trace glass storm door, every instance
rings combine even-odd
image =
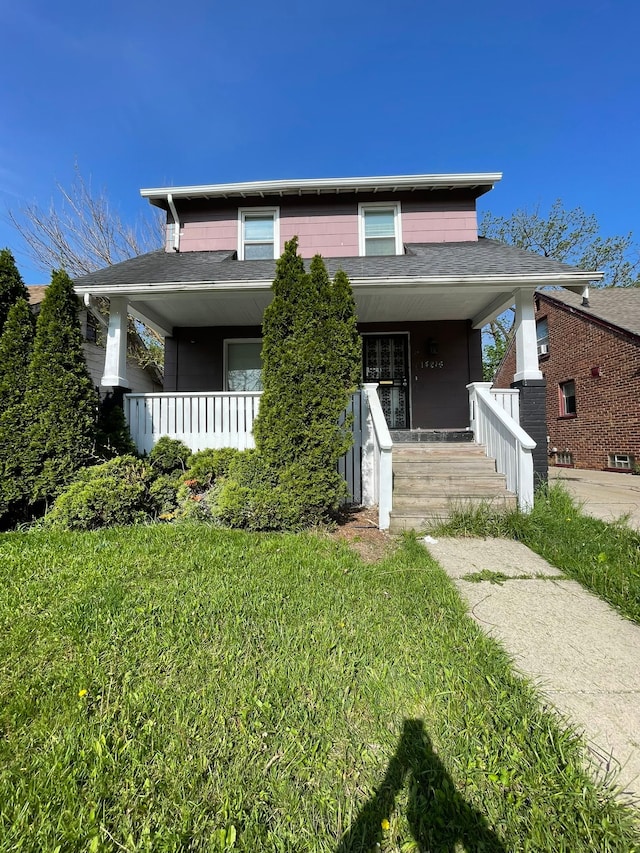
[[[363,335],[364,363],[364,382],[377,382],[380,401],[389,429],[409,429],[408,358],[408,335]]]

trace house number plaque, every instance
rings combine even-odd
[[[424,369],[439,369],[444,368],[444,361],[440,360],[429,360],[420,362],[420,367]]]

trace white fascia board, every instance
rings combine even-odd
[[[545,285],[568,286],[582,284],[601,278],[602,273],[576,271],[570,275],[565,274],[514,276],[495,275],[485,276],[443,276],[418,278],[396,277],[385,277],[349,278],[354,288],[402,287],[412,289],[427,287],[431,289],[442,288],[470,287],[474,288],[483,287],[489,290],[514,289],[525,288],[532,289]],[[272,279],[265,280],[251,280],[149,283],[140,282],[135,284],[112,286],[76,286],[75,291],[81,298],[86,293],[96,296],[118,296],[164,294],[184,292],[221,291],[231,290],[246,292],[267,290],[272,286]]]
[[[167,198],[170,193],[174,198],[185,197],[189,198],[200,197],[256,196],[349,191],[375,191],[384,190],[391,191],[446,188],[470,188],[478,186],[492,186],[502,179],[502,172],[464,173],[382,176],[340,178],[292,179],[174,187],[144,188],[140,190],[141,197],[160,200]]]

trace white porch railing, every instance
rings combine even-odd
[[[520,509],[526,512],[532,508],[534,495],[534,480],[532,450],[537,445],[509,413],[504,404],[508,401],[507,392],[497,391],[496,396],[490,391],[491,383],[478,382],[468,385],[470,408],[470,424],[477,442],[486,446],[488,456],[495,458],[498,472],[505,474],[507,488],[516,494]]]
[[[224,392],[181,393],[132,394],[124,395],[124,410],[132,438],[139,454],[149,453],[160,437],[165,435],[182,441],[194,452],[208,448],[232,447],[240,450],[255,447],[252,430],[259,406],[261,393]],[[362,439],[367,410],[363,392],[356,391],[344,415],[352,415],[353,447],[339,460],[338,469],[346,480],[351,501],[361,504],[363,493]]]
[[[500,389],[490,388],[490,395],[499,406],[506,411],[517,424],[520,424],[519,407],[519,398],[520,394],[518,389]]]
[[[164,435],[183,441],[193,452],[208,448],[234,447],[241,450],[254,447],[252,428],[259,407],[260,393],[226,392],[187,393],[170,393],[142,394],[126,394],[124,400],[124,410],[133,440],[139,453],[149,453],[159,437]]]
[[[379,529],[388,529],[390,524],[390,514],[392,507],[393,478],[392,473],[392,440],[377,392],[377,383],[363,384],[363,391],[367,404],[366,426],[363,431],[362,472],[363,496],[362,501],[365,506],[379,505]]]

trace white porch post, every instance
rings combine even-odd
[[[100,385],[121,388],[128,388],[126,357],[127,353],[127,300],[123,297],[110,297],[110,311],[105,360],[104,373]]]
[[[515,300],[516,312],[515,316],[516,336],[516,372],[514,376],[514,382],[543,379],[538,365],[537,346],[537,339],[533,296],[535,291],[527,289],[517,289],[515,293]]]

